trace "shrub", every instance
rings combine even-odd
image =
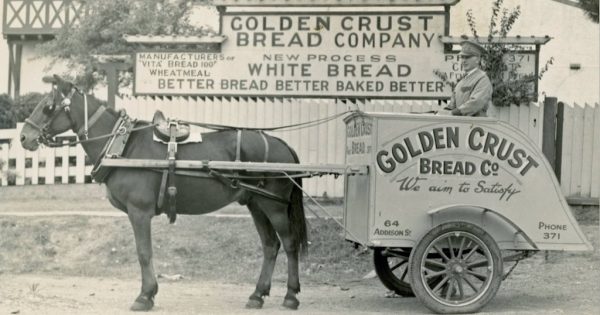
[[[37,104],[44,98],[46,94],[44,94],[33,92],[21,96],[15,100],[10,99],[6,94],[0,95],[0,129],[8,129],[15,128],[17,122],[23,122],[31,113]]]
[[[503,7],[503,0],[496,0],[492,6],[492,16],[490,20],[489,31],[487,40],[481,40],[477,31],[476,20],[471,9],[467,13],[467,22],[470,28],[472,35],[476,41],[482,43],[487,52],[482,58],[482,70],[486,72],[493,86],[492,103],[496,106],[505,106],[527,104],[537,99],[534,88],[536,81],[541,80],[543,76],[555,59],[550,58],[539,71],[537,76],[534,74],[523,75],[518,73],[520,66],[517,62],[512,68],[507,65],[506,61],[514,52],[525,50],[521,45],[494,43],[493,39],[506,37],[521,14],[520,5],[510,10]],[[447,76],[436,70],[435,74],[439,77],[447,84],[454,88],[456,82],[449,82]]]

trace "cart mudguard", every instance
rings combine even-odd
[[[431,210],[427,212],[431,219],[431,226],[435,227],[444,223],[460,221],[468,222],[484,228],[486,232],[492,236],[501,249],[538,250],[537,246],[529,236],[514,222],[500,213],[491,209],[487,209],[471,205],[450,205],[440,208]]]
[[[528,136],[509,124],[492,118],[483,118],[386,113],[357,113],[346,118],[346,165],[368,165],[371,171],[366,176],[347,176],[345,220],[349,240],[373,246],[396,247],[413,247],[422,235],[441,222],[454,221],[466,221],[475,223],[491,232],[502,249],[575,250],[588,250],[593,249],[579,227],[563,195],[553,170],[539,148]]]

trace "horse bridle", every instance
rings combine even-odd
[[[99,106],[97,110],[89,120],[88,115],[88,108],[87,95],[83,93],[76,87],[72,87],[68,95],[66,95],[60,92],[62,98],[58,106],[54,103],[56,98],[57,87],[53,86],[52,101],[52,115],[44,125],[40,126],[30,119],[26,118],[25,122],[40,132],[39,142],[49,146],[57,146],[61,144],[52,138],[55,135],[50,135],[49,128],[56,118],[64,111],[67,115],[71,123],[71,129],[75,131],[76,123],[71,113],[70,104],[71,106],[71,99],[76,92],[84,96],[84,126],[76,134],[86,140],[88,139],[88,132],[89,126],[94,124],[105,109],[105,106]]]

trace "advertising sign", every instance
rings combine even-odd
[[[222,16],[222,34],[228,39],[222,44],[221,52],[213,53],[189,51],[140,51],[135,54],[135,72],[134,93],[138,95],[201,95],[224,96],[257,96],[341,98],[447,99],[451,93],[450,89],[434,72],[446,73],[449,80],[455,80],[462,72],[457,52],[444,52],[444,46],[439,37],[444,35],[445,12],[310,12],[304,13],[244,12],[240,13],[227,13]]]
[[[371,164],[372,183],[369,188],[363,186],[363,191],[370,191],[368,240],[376,244],[394,244],[398,246],[410,246],[432,226],[432,212],[453,206],[476,207],[492,211],[518,225],[537,246],[544,249],[563,248],[568,243],[574,248],[584,249],[587,245],[561,193],[560,188],[548,163],[534,143],[516,129],[494,119],[446,116],[420,115],[381,113],[355,115],[346,121],[346,163]],[[502,246],[531,246],[526,239],[515,238],[514,231],[509,233],[498,233],[496,241]],[[452,220],[467,219],[454,213]],[[347,196],[347,203],[354,203],[354,196]],[[355,213],[357,218],[365,211]],[[492,230],[493,224],[486,227]],[[475,216],[480,219],[485,216]]]

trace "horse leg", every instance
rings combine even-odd
[[[297,309],[300,303],[296,296],[300,292],[299,269],[298,248],[297,247],[298,243],[291,231],[289,218],[287,212],[287,205],[281,205],[278,207],[273,207],[273,201],[265,201],[270,208],[264,207],[261,209],[269,209],[267,214],[270,221],[280,238],[287,256],[288,269],[287,292],[282,306],[293,310]]]
[[[152,259],[151,224],[151,220],[155,211],[146,211],[133,206],[128,206],[128,216],[133,228],[135,238],[138,257],[141,269],[142,281],[142,285],[141,292],[132,305],[130,309],[134,311],[149,311],[154,305],[154,297],[158,291],[158,286],[154,270]]]
[[[263,252],[263,262],[259,279],[257,283],[255,291],[251,294],[246,305],[247,308],[261,308],[264,302],[263,297],[269,295],[271,286],[271,280],[277,257],[281,244],[273,227],[269,220],[261,210],[257,208],[257,206],[252,203],[248,205],[262,244]]]

